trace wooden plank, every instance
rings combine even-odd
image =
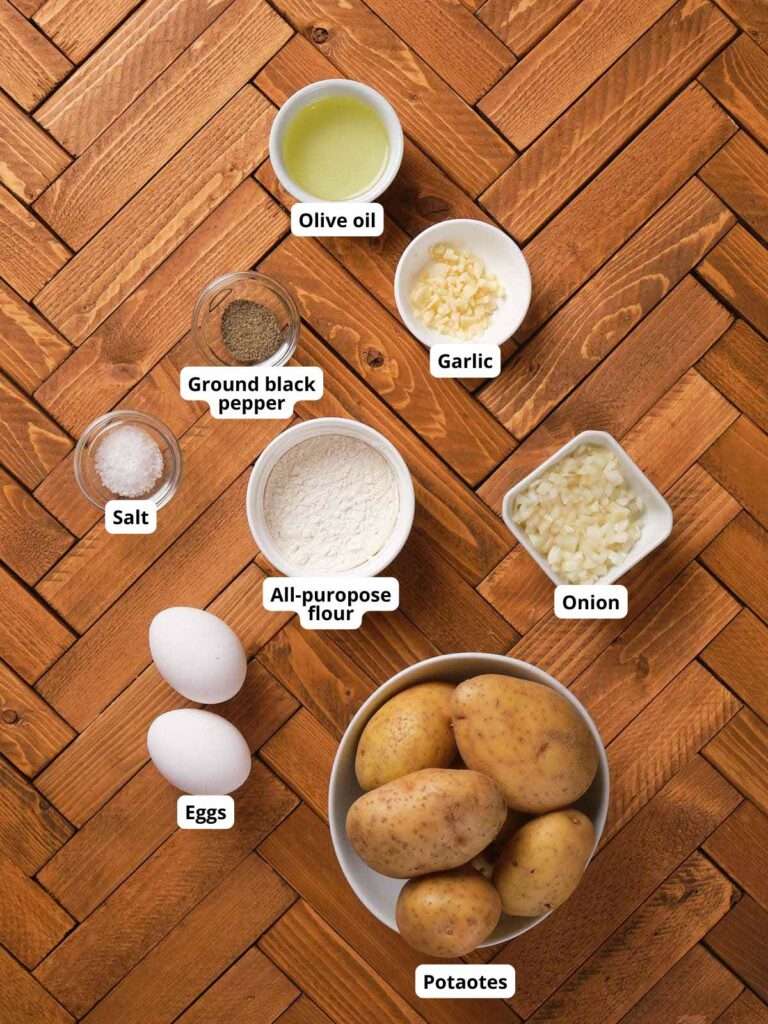
[[[722,396],[718,390],[711,386],[692,368],[680,378],[670,389],[622,439],[622,445],[634,461],[654,482],[663,493],[738,419],[738,413]]]
[[[718,439],[699,460],[706,470],[727,489],[758,522],[768,528],[768,436],[745,416],[740,416]]]
[[[35,0],[38,9],[32,19],[42,30],[74,63],[79,64],[138,4],[141,0],[47,0],[41,5]]]
[[[768,913],[748,896],[744,896],[707,936],[706,944],[728,965],[764,1000],[768,1000],[768,964],[764,955],[765,945],[768,940]]]
[[[738,223],[704,259],[698,268],[698,272],[705,282],[764,334],[768,334],[768,249]]]
[[[689,275],[633,330],[619,347],[604,360],[586,381],[561,404],[494,472],[480,487],[478,493],[494,508],[499,509],[505,492],[583,429],[603,429],[619,439],[628,432],[725,331],[731,320],[730,314]]]
[[[768,533],[743,510],[702,553],[701,560],[737,597],[751,607],[764,621],[768,622],[768,591],[765,586],[768,575]]]
[[[246,470],[131,587],[118,604],[109,609],[38,684],[37,690],[77,731],[81,731],[148,665],[147,629],[154,614],[171,604],[204,607],[253,559],[254,543],[243,512],[248,474]]]
[[[230,1024],[252,1024],[256,1007],[260,1023],[271,1024],[300,994],[299,990],[276,968],[272,962],[255,948],[251,948],[224,973],[181,1017],[177,1018],[179,1024],[208,1024],[212,1021],[225,1020]]]
[[[196,706],[167,685],[151,664],[36,780],[36,785],[69,820],[81,826],[147,762],[146,731],[156,715],[178,708]],[[296,710],[296,702],[254,659],[249,665],[243,692],[216,710],[235,721],[254,751]],[[255,646],[262,646],[285,620],[265,612],[253,598],[260,588],[261,572],[250,566],[207,607],[231,626],[244,640],[253,633],[256,621],[263,623]]]
[[[768,722],[768,628],[748,609],[743,609],[700,655],[701,659],[755,712]]]
[[[59,716],[41,699],[37,693],[6,666],[0,662],[0,752],[22,772],[29,776],[37,775],[76,735]]]
[[[327,820],[327,804],[330,773],[337,747],[336,739],[302,706],[267,742],[260,751],[260,756],[289,786],[293,791],[319,815]]]
[[[436,380],[430,375],[427,351],[347,274],[345,270],[312,239],[291,236],[268,255],[259,268],[290,286],[304,316],[312,326],[408,425],[469,483],[476,483],[511,450],[514,443],[507,433],[456,381]]]
[[[179,373],[182,366],[195,364],[198,358],[197,348],[188,334],[179,342],[130,390],[117,405],[121,408],[145,412],[160,418],[179,439],[206,412],[207,404],[181,399],[179,388]],[[36,490],[35,495],[45,508],[76,536],[81,537],[102,518],[101,512],[81,492],[74,475],[72,453],[49,474]]]
[[[342,9],[332,0],[280,0],[276,7],[292,24],[315,44],[344,75],[357,79],[381,91],[393,105],[405,130],[449,176],[474,197],[506,168],[514,157],[514,152],[482,118],[462,101],[390,28],[359,0],[348,0]],[[369,59],[374,52],[377,60]]]
[[[741,982],[719,961],[699,945],[693,947],[640,1001],[623,1019],[623,1024],[653,1024],[661,1020],[694,1020],[699,1024],[709,1024],[730,1005],[743,989]]]
[[[768,880],[761,866],[768,843],[768,819],[750,801],[745,800],[719,827],[706,841],[704,848],[708,855],[728,873],[740,887],[747,891],[764,909],[768,910]]]
[[[507,945],[494,958],[494,963],[513,963],[524,979],[510,1005],[526,1019],[622,925],[738,804],[738,794],[700,757],[696,756],[660,790],[620,833],[597,854],[573,896],[540,925]],[[600,915],[592,910],[599,903]]]
[[[124,299],[225,199],[266,155],[273,108],[251,85],[246,86],[115,216],[91,242],[74,257],[38,295],[34,303],[72,342],[80,343],[105,320]]]
[[[321,367],[324,372],[324,396],[317,401],[299,405],[296,412],[303,420],[318,416],[351,417],[362,421],[383,433],[397,448],[405,460],[411,473],[416,494],[415,529],[429,535],[433,543],[469,581],[475,583],[500,561],[512,545],[512,538],[504,524],[472,490],[468,487],[410,430],[308,329],[303,329],[295,358],[300,365]]]
[[[59,769],[58,777],[40,778],[46,789],[55,788],[54,798],[61,796],[62,805],[72,805],[81,821],[88,819],[72,839],[46,864],[38,878],[74,916],[82,920],[116,889],[175,829],[175,791],[147,762],[145,733],[152,716],[148,714],[135,730],[125,725],[121,731],[115,714],[107,713],[82,735],[83,741],[75,756]],[[297,709],[296,701],[256,662],[251,662],[243,691],[219,709],[242,733],[253,752]],[[130,699],[140,712],[145,708],[137,702],[152,667],[117,701],[126,713],[131,711]],[[142,735],[129,762],[127,757],[115,766],[114,750],[126,735],[130,742],[132,733]],[[87,793],[86,777],[76,775],[78,765],[95,775],[103,770],[108,779],[94,796]],[[101,727],[102,718],[112,718],[111,743],[106,747],[97,745],[99,737],[109,735]],[[166,700],[166,706],[157,705],[158,713],[174,707],[195,706],[176,696]],[[106,802],[105,794],[114,791],[116,796]]]
[[[509,653],[539,666],[566,684],[572,682],[689,563],[736,516],[739,509],[738,503],[699,466],[695,464],[666,495],[672,508],[675,521],[675,531],[669,542],[652,553],[628,573],[624,581],[632,597],[628,618],[620,622],[608,620],[559,620],[551,613],[537,623]]]
[[[0,806],[0,854],[7,856],[25,875],[32,875],[64,844],[74,830],[70,824],[50,805],[45,801],[31,784],[2,758],[0,758],[0,788],[3,794],[3,800]]]
[[[158,520],[157,530],[150,535],[125,537],[118,546],[100,522],[65,555],[36,588],[42,597],[80,632],[84,632],[216,499],[245,470],[251,465],[263,449],[286,426],[282,420],[263,420],[255,423],[243,420],[218,421],[206,415],[185,434],[180,445],[184,461],[184,474],[173,503]],[[88,573],[89,585],[86,591],[82,586],[82,572]]]
[[[663,205],[734,132],[734,124],[700,86],[694,83],[676,98],[597,175],[524,249],[536,286],[526,319],[516,334],[518,340],[525,340],[553,313],[654,213]]]
[[[16,957],[29,968],[33,967],[59,942],[74,923],[67,913],[35,882],[27,878],[8,857],[0,855],[0,882],[4,898],[0,903],[0,942]]]
[[[259,653],[258,659],[308,710],[326,730],[336,737],[340,737],[358,707],[375,687],[374,682],[360,670],[347,663],[333,643],[321,632],[303,630],[293,621],[278,632]]]
[[[522,545],[517,544],[507,556],[478,586],[478,591],[519,633],[524,634],[552,607],[553,583],[530,557]]]
[[[374,919],[366,910],[349,887],[340,870],[326,825],[303,803],[262,842],[258,851],[299,895],[339,936],[363,957],[375,972],[430,1024],[470,1024],[477,1019],[477,1005],[474,1000],[448,999],[422,1000],[415,996],[413,980],[415,967],[425,958],[405,944],[396,933]],[[483,1017],[490,1024],[515,1024],[517,1019],[500,998],[484,1002]],[[269,933],[263,945],[271,939]]]
[[[65,427],[78,435],[93,417],[114,405],[158,361],[187,330],[196,294],[226,266],[232,270],[247,269],[278,239],[287,226],[287,217],[255,182],[249,177],[188,237],[64,364],[55,371],[36,393],[36,398]]]
[[[568,395],[687,274],[734,222],[732,214],[695,178],[688,182],[574,296],[506,364],[498,378],[488,383],[479,393],[480,401],[503,422],[516,438],[523,438]]]
[[[279,878],[255,855],[250,855],[180,922],[85,1018],[89,1024],[163,1024],[169,1024],[236,959],[240,957],[257,938],[291,903],[292,895]]]
[[[346,657],[350,659],[372,678],[377,679],[391,676],[414,663],[439,654],[437,647],[409,620],[400,611],[372,616],[365,616],[361,628],[356,630],[329,630],[329,636]]]
[[[705,68],[699,79],[712,95],[753,135],[764,145],[768,145],[768,109],[765,103],[765,97],[768,90],[768,54],[744,34],[740,34],[729,47]]]
[[[588,960],[583,969],[571,976],[551,999],[529,1019],[536,1024],[572,1019],[584,1024],[616,1024],[633,1005],[724,916],[736,894],[731,883],[700,854],[694,853]]]
[[[371,1009],[375,1007],[377,1018],[396,1024],[418,1024],[422,1019],[366,962],[353,948],[339,938],[307,904],[300,902],[293,906],[260,940],[259,947],[306,993],[339,1024],[363,1024],[369,1022]],[[317,956],[317,949],[324,949],[323,958]]]
[[[718,0],[719,5],[739,26],[747,34],[764,49],[768,49],[768,12],[761,0]]]
[[[504,41],[515,54],[522,56],[535,46],[544,36],[576,6],[579,0],[486,0],[479,9],[478,16],[490,29]]]
[[[257,0],[235,0],[181,56],[138,97],[37,201],[34,211],[73,248],[79,249],[242,87],[290,36],[290,28],[265,4]],[[231,158],[242,172],[250,171],[248,146],[233,152]],[[228,142],[228,138],[206,135],[211,152],[220,158]],[[264,129],[268,134],[267,103],[251,96],[253,113],[264,111]],[[238,109],[244,135],[249,129],[249,109]],[[208,173],[207,161],[200,161],[199,165],[186,171],[197,178],[203,169]],[[266,155],[266,146],[255,150],[257,162]]]
[[[714,346],[708,351],[697,365],[698,371],[763,430],[768,431],[768,395],[762,384],[768,377],[768,344],[745,323],[739,319]]]
[[[330,1019],[313,1003],[304,994],[296,1000],[282,1016],[280,1024],[331,1024]]]
[[[30,203],[70,164],[70,157],[58,144],[43,132],[36,123],[4,94],[0,92],[0,132],[4,141],[3,153],[0,157],[0,182],[25,202]]]
[[[717,1024],[766,1024],[768,1020],[768,1007],[749,990],[745,990],[741,996],[731,1005],[728,1010],[717,1019]]]
[[[686,568],[638,618],[573,683],[571,690],[588,708],[605,744],[610,743],[699,653],[736,615],[741,607],[709,574],[694,562]]]
[[[33,109],[72,69],[71,62],[7,0],[0,0],[0,87],[27,111]]]
[[[72,546],[73,538],[31,495],[0,467],[0,558],[22,579],[31,586]]]
[[[114,893],[112,897],[65,939],[34,972],[37,979],[76,1016],[83,1016],[115,985],[209,892],[247,857],[256,844],[295,806],[296,800],[267,768],[255,761],[249,779],[238,792],[236,822],[230,830],[202,833],[179,829]]]
[[[752,140],[746,132],[740,131],[701,169],[700,176],[722,199],[766,241],[768,241],[768,153]]]
[[[7,283],[25,299],[29,301],[65,263],[69,256],[69,250],[7,190],[0,185],[0,272]]]
[[[659,18],[672,6],[672,0],[651,0],[641,3],[612,0],[582,0],[552,31],[489,92],[479,104],[479,108],[518,150],[526,148]],[[596,17],[600,23],[600,33],[594,31]],[[569,58],[574,52],[580,54],[577,62]]]
[[[34,391],[71,352],[71,347],[39,314],[2,281],[0,281],[0,331],[4,342],[0,349],[0,370],[6,373],[20,386],[29,392]]]
[[[611,777],[611,793],[608,817],[602,838],[603,845],[616,835],[647,801],[716,734],[736,715],[741,704],[698,662],[691,662],[609,746],[608,754]]]
[[[518,241],[527,241],[588,179],[679,91],[736,32],[733,24],[708,0],[680,0],[644,35],[499,178],[480,198],[490,211],[500,218]]]
[[[3,464],[29,488],[35,487],[66,455],[73,447],[73,441],[20,390],[0,373],[0,458]]]
[[[13,957],[0,948],[0,983],[3,993],[3,1007],[6,1018],[5,1024],[29,1024],[33,1021],[48,1024],[74,1024],[74,1018],[61,1007],[53,998],[29,973],[25,971]]]
[[[744,708],[705,748],[704,754],[727,779],[766,813],[768,813],[768,726],[748,708]]]
[[[15,580],[11,574],[0,568],[0,606],[5,610],[0,620],[0,656],[27,682],[34,682],[59,658],[74,641],[74,634],[63,624],[31,593]]]
[[[514,57],[507,47],[457,0],[426,0],[417,7],[405,0],[369,0],[368,4],[396,34],[461,96],[468,104],[475,104],[502,76],[514,64]]]
[[[148,0],[136,10],[36,113],[35,119],[72,154],[81,154],[227,6],[228,0],[209,0],[191,5],[181,0]],[[90,4],[83,0],[48,0],[66,5],[62,11],[64,17],[71,16],[77,31],[102,31],[105,0],[100,0],[94,19],[90,20]],[[57,7],[48,9],[53,22]],[[117,11],[116,5],[109,0],[110,11]],[[38,17],[44,18],[45,7]],[[121,6],[129,0],[118,0]],[[90,48],[90,39],[83,46]]]

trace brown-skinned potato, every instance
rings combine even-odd
[[[489,844],[502,827],[506,817],[506,809],[500,789],[489,777],[469,770],[423,769],[395,780],[365,794],[353,804],[347,815],[346,828],[350,843],[362,860],[372,869],[390,877],[407,878],[458,867],[467,863]]]
[[[454,730],[460,754],[468,768],[487,774],[498,783],[510,808],[532,814],[539,814],[571,805],[589,788],[598,767],[598,753],[592,734],[576,708],[559,693],[542,684],[507,676],[489,674],[470,679],[456,686],[451,705]]]
[[[399,896],[396,909],[396,922],[401,936],[414,949],[429,956],[454,957],[465,955],[486,940],[498,923],[501,912],[501,900],[494,886],[474,869],[465,866],[448,871],[412,879],[406,883]]]

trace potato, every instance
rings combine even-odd
[[[582,876],[594,844],[595,834],[591,821],[582,813],[572,808],[546,814],[532,820],[519,829],[501,852],[493,873],[493,882],[500,894],[504,913],[517,916],[537,916],[557,908],[572,894]]]
[[[363,795],[351,806],[346,819],[347,834],[353,848],[372,869],[390,877],[407,878],[445,870],[466,864],[492,840],[504,824],[506,809],[501,792],[490,777],[468,770],[424,769],[397,779]]]
[[[412,879],[406,883],[399,896],[396,908],[396,919],[399,932],[405,941],[418,952],[431,956],[444,957],[457,957],[469,953],[489,936],[498,923],[501,912],[501,899],[493,885],[470,867],[461,867],[452,870]]]
[[[450,702],[455,685],[441,682],[426,682],[409,688],[395,695],[375,713],[364,728],[356,751],[355,770],[359,784],[365,790],[371,790],[412,772],[426,768],[449,768],[456,756],[457,750],[451,723]]]
[[[463,682],[455,688],[451,704],[454,730],[460,754],[469,768],[489,775],[498,783],[509,806],[517,810],[537,814],[569,806],[589,788],[597,770],[598,754],[591,732],[573,705],[561,695],[542,684],[502,675],[482,675]]]

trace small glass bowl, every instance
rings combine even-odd
[[[199,353],[207,364],[229,366],[281,366],[288,361],[296,348],[300,331],[300,316],[294,299],[290,292],[274,279],[255,272],[233,272],[221,276],[208,283],[198,297],[193,314],[192,325],[192,336]],[[273,313],[281,326],[283,342],[273,355],[262,361],[250,363],[237,360],[224,345],[221,333],[221,322],[224,311],[231,302],[239,299],[260,303]]]
[[[74,454],[74,475],[85,498],[103,510],[110,499],[125,500],[124,496],[112,492],[103,483],[96,467],[96,454],[101,443],[108,434],[118,428],[130,425],[140,427],[154,439],[160,448],[163,456],[163,473],[154,491],[138,496],[137,500],[153,500],[158,508],[164,506],[174,495],[179,485],[182,473],[182,455],[175,435],[163,422],[151,415],[137,411],[115,410],[99,417],[89,424],[78,441]]]

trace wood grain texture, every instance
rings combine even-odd
[[[0,690],[0,1018],[10,1024],[370,1024],[551,1024],[768,1024],[766,842],[768,838],[768,222],[766,218],[768,23],[754,0],[280,0],[0,0]],[[328,831],[329,779],[339,740],[363,701],[385,680],[422,659],[469,650],[508,654],[548,671],[586,705],[607,746],[612,782],[607,827],[581,884],[553,915],[510,943],[471,952],[464,962],[515,965],[518,991],[511,1000],[419,999],[413,970],[427,958],[370,914],[345,880]],[[398,610],[366,616],[359,630],[304,631],[294,614],[265,612],[261,589],[274,568],[255,546],[244,509],[253,460],[285,428],[320,417],[355,418],[383,434],[403,456],[415,488],[414,528],[390,570],[401,583]],[[498,515],[505,491],[579,431],[608,430],[669,502],[674,524],[669,538],[621,577],[630,601],[625,619],[558,620],[551,583]],[[341,76],[369,83],[392,103],[404,127],[403,163],[385,194],[382,236],[301,239],[289,233],[290,196],[267,153],[274,111],[303,86]],[[532,304],[520,328],[502,344],[498,379],[435,380],[424,349],[400,323],[392,282],[403,250],[420,231],[457,217],[497,224],[520,241],[533,276]],[[148,759],[146,729],[163,712],[195,706],[162,679],[146,642],[152,616],[171,605],[208,608],[238,634],[248,665],[241,691],[212,710],[239,729],[254,759],[229,831],[188,831],[176,827],[177,792]],[[200,289],[229,270],[267,272],[294,292],[303,317],[292,365],[322,369],[325,392],[284,421],[223,421],[179,395],[180,370],[201,361],[190,319]],[[119,407],[158,416],[179,439],[186,469],[152,536],[111,537],[75,480],[73,445],[93,418]]]

